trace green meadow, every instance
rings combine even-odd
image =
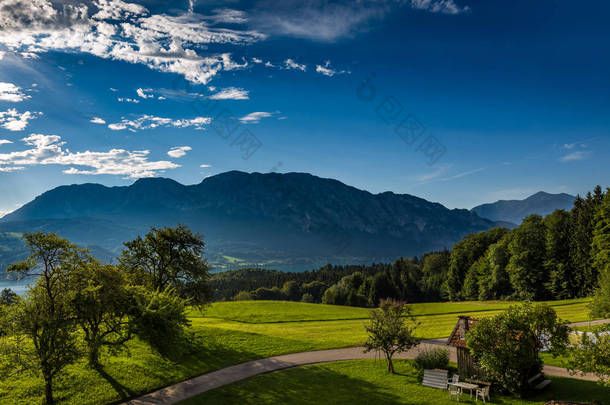
[[[365,339],[364,325],[370,310],[361,308],[274,301],[214,303],[203,314],[191,309],[190,316],[189,341],[185,341],[180,351],[165,357],[160,356],[138,340],[129,341],[128,350],[114,355],[105,352],[101,360],[105,369],[98,371],[88,368],[84,361],[68,366],[57,383],[56,398],[60,404],[107,404],[138,395],[209,371],[255,359],[287,353],[361,345]],[[492,316],[514,303],[506,302],[461,302],[457,303],[429,303],[412,305],[413,314],[420,323],[418,334],[421,338],[442,338],[448,336],[456,323],[458,313],[479,317]],[[39,403],[43,394],[43,387],[39,376],[16,373],[0,380],[0,404],[28,404]],[[571,322],[588,320],[588,299],[550,302],[561,318]]]

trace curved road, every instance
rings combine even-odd
[[[305,365],[346,360],[367,359],[376,359],[375,353],[363,353],[363,347],[351,347],[349,348],[324,350],[298,353],[276,356],[235,365],[201,375],[147,394],[127,402],[123,405],[135,405],[174,404],[210,390],[238,381],[264,373]],[[446,339],[435,339],[424,341],[410,351],[397,354],[394,358],[414,359],[420,350],[434,346],[445,345]],[[568,377],[585,380],[595,381],[597,377],[590,375],[580,375],[570,376],[566,369],[552,366],[544,366],[544,374],[553,376]],[[457,361],[455,348],[447,346],[450,351],[450,361],[455,362]],[[590,322],[583,322],[569,325],[572,326],[587,326]],[[610,319],[605,322],[600,323],[610,323]]]

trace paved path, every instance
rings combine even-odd
[[[311,364],[348,360],[363,359],[375,359],[375,353],[363,353],[362,347],[350,347],[352,348],[336,349],[297,353],[278,356],[248,362],[210,372],[144,395],[125,403],[130,405],[174,404],[202,393],[228,384],[261,374],[284,369]],[[407,352],[397,354],[394,358],[413,359],[421,349],[441,345],[445,345],[446,339],[435,339],[422,342],[419,346]],[[595,376],[570,376],[566,369],[546,365],[543,372],[548,375],[581,379],[586,380],[595,380]],[[450,351],[450,362],[457,362],[455,348],[447,346]]]
[[[610,319],[600,319],[602,320],[597,320],[587,321],[577,322],[568,324],[569,327],[574,327],[591,326],[607,324],[610,324]]]

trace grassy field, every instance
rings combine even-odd
[[[411,360],[396,360],[397,375],[388,375],[384,362],[371,360],[357,360],[307,366],[261,375],[214,390],[180,403],[182,405],[249,404],[310,404],[314,403],[358,405],[383,404],[398,404],[421,405],[425,404],[444,405],[455,404],[456,400],[450,401],[448,391],[424,387],[418,381]],[[573,401],[597,401],[601,404],[610,404],[610,389],[601,387],[594,383],[553,377],[551,386],[539,395],[523,400],[511,397],[492,395],[491,403],[510,405],[540,404],[551,399]],[[461,399],[461,403],[475,403],[466,392]]]
[[[142,393],[216,369],[258,358],[294,352],[361,345],[365,338],[364,325],[369,313],[368,309],[287,302],[258,302],[230,302],[213,304],[204,315],[194,311],[190,313],[192,340],[184,345],[184,352],[175,354],[169,358],[164,358],[152,352],[148,347],[136,340],[129,343],[129,351],[119,356],[106,355],[102,360],[105,367],[101,373],[88,369],[84,363],[78,363],[67,368],[57,387],[57,402],[64,404],[105,404]],[[413,304],[413,312],[421,323],[417,334],[424,338],[439,338],[448,336],[455,324],[457,314],[468,314],[479,317],[490,316],[509,306],[507,302]],[[15,375],[0,381],[0,403],[21,404],[37,403],[42,395],[42,384],[37,376]],[[551,303],[563,319],[571,321],[587,320],[587,299]]]

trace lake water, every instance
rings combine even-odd
[[[8,288],[12,290],[19,295],[24,294],[26,289],[27,285],[33,283],[33,279],[27,279],[23,280],[0,280],[0,291],[6,288]]]

